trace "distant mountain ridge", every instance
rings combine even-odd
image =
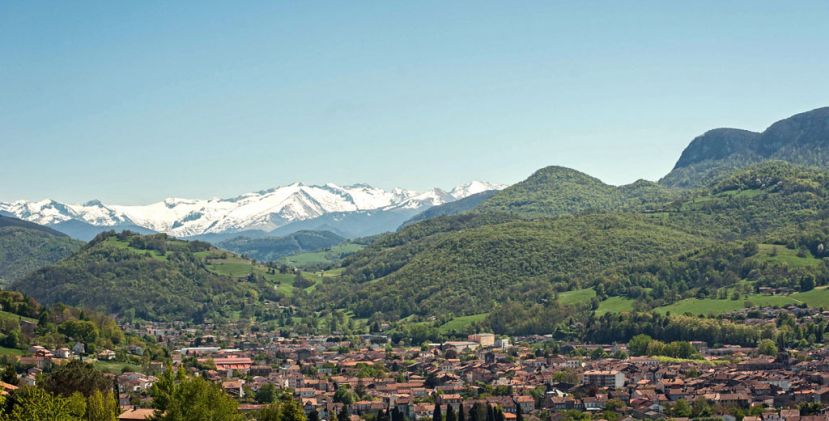
[[[386,190],[363,184],[344,186],[330,184],[309,186],[299,183],[242,195],[227,199],[192,199],[170,198],[163,201],[141,206],[108,205],[96,200],[77,205],[61,203],[53,200],[0,202],[0,211],[24,220],[59,229],[68,224],[69,232],[79,238],[90,239],[98,232],[109,229],[164,233],[178,237],[187,237],[258,230],[268,232],[299,222],[339,213],[365,212],[401,214],[398,225],[420,210],[457,200],[482,191],[504,188],[503,186],[476,181],[445,191],[437,188],[424,192],[420,192],[398,188]],[[371,230],[356,230],[362,235],[380,232]],[[297,227],[296,231],[307,228]]]
[[[778,121],[760,133],[739,129],[723,128],[711,130],[693,140],[683,152],[672,171],[660,180],[661,184],[672,187],[694,187],[702,185],[732,170],[746,167],[752,164],[769,160],[781,160],[800,165],[829,167],[829,107],[823,107]]]

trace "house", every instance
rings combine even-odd
[[[625,383],[625,375],[621,371],[615,370],[590,370],[584,372],[583,379],[583,384],[601,387],[605,387],[615,389],[619,389],[623,387]]]
[[[516,405],[518,405],[521,409],[522,413],[528,413],[535,409],[535,400],[532,396],[521,395],[517,396],[513,399]]]
[[[116,353],[113,351],[108,349],[104,349],[97,354],[97,358],[100,360],[104,361],[108,361],[112,360],[116,358]]]
[[[55,350],[54,354],[57,358],[66,359],[70,358],[72,354],[70,349],[65,347],[63,347],[56,350]]]
[[[151,419],[153,417],[154,411],[153,409],[143,408],[131,408],[133,409],[128,409],[120,414],[118,418],[119,421],[145,420]]]
[[[234,380],[226,381],[222,382],[222,388],[225,392],[234,397],[243,398],[245,395],[243,386],[246,381],[239,379],[241,380]]]
[[[490,347],[494,346],[495,342],[495,335],[491,333],[480,333],[478,334],[468,335],[468,341],[475,342],[479,344],[483,347]]]

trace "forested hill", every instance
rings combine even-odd
[[[276,237],[254,238],[240,237],[220,242],[220,247],[259,261],[268,262],[276,261],[283,257],[305,252],[313,252],[327,249],[344,242],[345,238],[329,231],[300,231],[283,237]]]
[[[693,187],[702,185],[732,170],[742,168],[755,163],[768,160],[782,160],[796,164],[823,167],[829,167],[829,106],[796,115],[777,122],[761,133],[757,133],[738,129],[718,129],[712,130],[693,140],[683,152],[672,171],[659,182],[665,185],[673,187]]]
[[[371,246],[349,258],[342,279],[317,288],[315,302],[345,307],[362,316],[382,314],[390,320],[411,315],[466,315],[489,313],[491,317],[502,316],[509,302],[552,309],[559,293],[588,288],[606,297],[608,289],[624,295],[635,284],[639,295],[625,296],[620,299],[639,299],[646,290],[651,307],[681,299],[683,294],[707,294],[699,283],[685,284],[681,294],[666,298],[663,286],[656,297],[653,282],[645,283],[631,275],[633,265],[673,261],[724,244],[738,251],[744,242],[777,241],[784,244],[800,241],[790,235],[782,236],[774,234],[827,219],[829,186],[826,172],[775,161],[748,167],[696,190],[676,191],[642,181],[618,189],[570,170],[554,167],[538,171],[527,180],[503,191],[470,213],[423,221],[377,239]],[[624,289],[612,287],[625,278]],[[731,286],[743,273],[728,279]]]
[[[314,282],[300,283],[299,275],[278,273],[275,269],[257,264],[228,252],[217,249],[204,242],[176,240],[163,234],[144,236],[129,232],[116,233],[110,232],[101,234],[75,254],[53,265],[39,270],[11,285],[12,289],[19,290],[47,305],[58,302],[101,310],[127,318],[137,317],[148,320],[226,320],[240,317],[266,319],[273,316],[276,302],[293,292],[294,286],[307,287]]]
[[[70,255],[82,247],[82,242],[76,241],[61,233],[47,227],[13,218],[0,216],[0,284],[5,284],[22,277],[35,270],[58,261]]]

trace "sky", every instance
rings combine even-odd
[[[380,187],[447,188],[475,179],[503,183],[516,183],[547,164],[573,167],[617,186],[643,178],[657,180],[671,169],[686,144],[712,127],[735,127],[761,131],[776,120],[829,104],[829,2],[821,1],[521,1],[273,1],[218,2],[208,1],[34,1],[0,1],[0,201],[49,198],[74,203],[95,199],[117,204],[142,204],[168,197],[227,197],[298,181],[310,184],[364,182]]]

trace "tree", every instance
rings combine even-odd
[[[57,331],[75,340],[88,344],[92,344],[97,340],[99,333],[97,328],[93,322],[86,320],[68,320],[60,324]]]
[[[42,385],[43,389],[51,393],[57,394],[66,397],[70,396],[73,392],[79,392],[86,397],[91,396],[95,391],[106,392],[112,389],[112,381],[105,376],[91,365],[81,361],[75,360],[63,366],[58,367],[47,376]]]
[[[465,417],[463,404],[462,401],[459,407],[457,418],[457,421],[465,421]]]
[[[434,421],[443,421],[443,419],[441,411],[441,405],[436,403],[433,410],[432,419]]]
[[[394,407],[391,412],[391,421],[404,421],[405,417],[397,408],[398,407]]]
[[[156,410],[155,421],[189,421],[206,420],[243,421],[245,417],[237,412],[237,402],[230,397],[219,387],[199,377],[190,378],[184,377],[182,372],[174,379],[170,371],[153,386],[152,393]]]
[[[297,401],[289,396],[285,396],[281,399],[274,402],[259,412],[256,416],[256,421],[307,421],[303,410]],[[318,421],[318,412],[316,415]]]
[[[115,421],[119,413],[117,402],[112,391],[111,390],[104,393],[96,389],[87,399],[86,412],[88,421]]]
[[[815,280],[814,276],[810,274],[805,274],[800,280],[800,290],[804,292],[812,290],[815,288]]]
[[[16,385],[20,382],[16,371],[14,367],[10,364],[6,366],[6,367],[0,378],[3,382],[14,385]]]
[[[307,421],[320,421],[319,414],[319,412],[315,409],[313,410],[312,410],[308,416]]]
[[[516,405],[516,421],[523,421],[523,416],[522,412],[521,407],[520,405]]]
[[[653,339],[649,336],[644,334],[639,334],[630,339],[627,346],[630,353],[634,355],[645,355],[648,351],[648,346]]]
[[[764,339],[759,342],[757,350],[761,355],[775,356],[779,353],[778,348],[774,341],[769,339]]]
[[[348,387],[344,385],[340,385],[334,395],[334,402],[342,403],[347,406],[352,404],[355,400],[354,392]]]
[[[347,406],[343,406],[342,410],[340,412],[337,416],[337,420],[340,421],[349,421],[350,417],[349,411]]]
[[[20,346],[21,340],[21,332],[19,328],[17,328],[8,332],[8,333],[2,341],[2,346],[9,348],[16,348]]]
[[[671,414],[676,417],[689,417],[693,414],[690,406],[687,401],[683,399],[678,399],[671,409]]]
[[[256,391],[255,398],[256,402],[262,404],[266,404],[273,403],[277,397],[277,393],[276,388],[272,383],[267,383]]]
[[[472,421],[484,421],[481,416],[481,409],[480,404],[476,403],[470,408],[469,415],[469,420]]]
[[[15,391],[7,398],[6,407],[6,416],[4,420],[15,421],[48,420],[82,421],[84,414],[73,413],[68,400],[60,396],[54,395],[40,388],[34,387],[24,387]]]
[[[450,404],[447,405],[446,421],[457,421],[457,419],[453,406]]]

